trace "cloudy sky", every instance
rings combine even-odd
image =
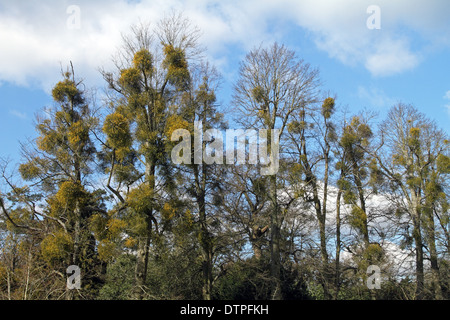
[[[365,108],[377,111],[382,115],[394,104],[399,101],[412,104],[435,120],[443,128],[449,131],[450,111],[450,6],[449,0],[276,0],[236,0],[218,1],[196,0],[108,0],[89,1],[79,0],[62,1],[50,0],[0,0],[0,133],[2,137],[0,157],[16,159],[19,153],[18,142],[35,137],[33,125],[35,114],[52,103],[49,94],[53,85],[60,79],[60,70],[72,60],[78,76],[84,78],[87,86],[102,88],[104,84],[98,71],[99,67],[110,68],[111,59],[121,42],[121,34],[129,32],[129,27],[140,20],[154,24],[163,16],[173,10],[182,11],[202,32],[201,42],[206,47],[209,60],[216,65],[224,77],[223,89],[219,98],[225,104],[229,101],[231,86],[236,79],[239,62],[249,50],[260,44],[283,43],[297,52],[298,56],[319,69],[324,89],[337,94],[339,104],[354,112]]]

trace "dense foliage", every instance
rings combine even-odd
[[[448,134],[410,104],[395,104],[384,120],[368,112],[349,115],[339,106],[338,100],[321,88],[318,71],[296,56],[295,52],[280,44],[253,49],[242,61],[230,106],[222,106],[216,101],[220,88],[220,76],[214,67],[204,60],[198,42],[198,30],[177,14],[163,19],[154,31],[143,25],[133,28],[115,62],[117,70],[101,70],[106,84],[106,97],[99,106],[71,67],[53,89],[54,108],[37,118],[37,139],[23,145],[23,161],[15,167],[3,161],[1,165],[3,188],[0,193],[0,299],[418,299],[450,299],[449,179],[450,171],[450,144]],[[229,128],[265,130],[268,141],[274,140],[274,129],[280,129],[280,142],[267,147],[272,156],[278,148],[279,168],[275,174],[261,175],[263,163],[195,162],[198,148],[206,151],[217,146],[218,134]],[[172,152],[181,140],[171,138],[182,128],[188,143],[182,148],[184,163],[173,163]],[[81,289],[69,288],[67,268],[73,264],[81,269]],[[378,279],[370,270],[380,270]]]

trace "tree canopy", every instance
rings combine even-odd
[[[144,24],[133,26],[114,60],[115,70],[101,70],[105,86],[105,96],[100,104],[94,102],[95,92],[89,90],[77,76],[72,62],[51,91],[54,105],[36,117],[36,138],[22,144],[22,161],[16,165],[1,160],[0,221],[0,299],[98,299],[117,300],[140,299],[233,300],[280,299],[393,299],[450,299],[450,214],[449,210],[450,140],[447,132],[412,105],[401,103],[394,105],[383,119],[367,110],[351,115],[339,104],[339,98],[322,85],[319,72],[285,45],[277,43],[262,45],[250,51],[240,63],[229,106],[219,104],[222,76],[205,57],[199,41],[199,30],[179,13],[164,17],[154,29]],[[233,148],[240,148],[246,158],[198,163],[196,155],[200,152],[219,160]],[[81,270],[80,287],[75,289],[67,284],[71,265]],[[276,171],[264,171],[263,150],[269,159],[277,161]],[[221,139],[226,130],[245,135],[232,141]]]

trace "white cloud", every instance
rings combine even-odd
[[[450,90],[449,91],[448,90],[444,96],[444,99],[450,100]]]
[[[9,110],[9,113],[14,116],[20,119],[27,119],[27,115],[26,113],[15,110]]]
[[[435,46],[447,44],[450,32],[450,26],[444,23],[448,20],[442,12],[449,11],[450,3],[438,0],[431,1],[426,4],[415,1],[390,1],[380,0],[375,2],[380,9],[381,29],[371,30],[367,28],[366,21],[371,15],[367,13],[367,7],[375,3],[370,0],[355,0],[339,1],[313,0],[299,2],[297,9],[297,18],[298,24],[312,31],[314,35],[317,46],[331,56],[348,65],[364,65],[373,76],[389,76],[413,69],[420,63],[423,51],[427,50],[426,46]],[[414,39],[422,44],[413,49],[411,45]],[[440,34],[441,38],[434,35]]]
[[[95,1],[79,0],[81,29],[69,30],[66,23],[70,16],[66,11],[73,1],[18,1],[0,0],[0,42],[2,46],[0,53],[0,81],[8,81],[24,85],[38,81],[41,86],[48,88],[59,79],[60,62],[64,67],[71,59],[80,74],[95,83],[100,77],[97,71],[98,67],[110,65],[112,56],[121,42],[121,33],[129,31],[129,26],[139,19],[155,22],[172,9],[183,11],[203,32],[202,40],[207,47],[210,56],[216,63],[227,64],[226,56],[231,48],[236,45],[245,51],[263,41],[268,42],[283,34],[282,25],[286,23],[297,24],[299,32],[307,31],[319,49],[345,64],[363,66],[374,76],[387,76],[413,69],[421,62],[424,46],[450,45],[450,27],[447,16],[450,5],[447,0],[436,0],[425,3],[420,0],[376,1],[381,9],[381,30],[369,30],[366,25],[368,5],[374,4],[372,0],[347,0],[343,1],[321,0],[248,0],[214,1],[200,0],[150,0],[146,1],[104,0]],[[412,37],[421,39],[421,45],[412,47]]]
[[[365,106],[369,106],[377,108],[384,108],[389,107],[395,104],[396,100],[390,97],[382,90],[378,88],[373,87],[367,88],[363,86],[358,86],[358,97],[368,105]]]
[[[448,104],[444,106],[446,107],[445,108],[447,111],[448,116],[450,117],[450,104]]]
[[[419,55],[411,51],[406,41],[387,39],[380,43],[375,53],[366,55],[365,67],[375,76],[385,76],[393,74],[397,74],[412,69],[418,65],[420,60]]]
[[[450,90],[446,92],[443,98],[446,100],[450,100]],[[447,111],[448,116],[450,116],[450,103],[448,103],[444,106]]]

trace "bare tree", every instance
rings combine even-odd
[[[236,121],[250,128],[269,129],[269,140],[277,128],[282,136],[294,112],[315,101],[318,85],[318,71],[302,60],[296,57],[295,52],[282,45],[275,43],[266,48],[260,47],[249,52],[241,64],[239,78],[234,88],[233,103],[239,117]],[[269,176],[269,197],[271,205],[270,216],[270,228],[271,275],[273,279],[272,298],[277,299],[282,298],[280,277],[281,271],[280,246],[281,214],[278,198],[278,183],[277,174]]]
[[[416,266],[416,299],[425,299],[425,272],[424,265],[425,253],[424,249],[428,250],[432,274],[432,285],[435,299],[442,299],[442,285],[443,281],[440,274],[436,241],[436,225],[435,218],[449,214],[442,210],[448,202],[448,195],[443,191],[448,180],[448,165],[441,165],[449,162],[448,154],[449,150],[447,136],[443,131],[438,129],[434,123],[412,106],[403,104],[398,104],[391,109],[386,120],[381,124],[380,131],[382,139],[379,147],[373,154],[377,161],[381,172],[389,183],[390,192],[394,195],[397,203],[403,203],[407,204],[399,207],[399,212],[406,212],[412,222],[412,238],[415,244]]]

